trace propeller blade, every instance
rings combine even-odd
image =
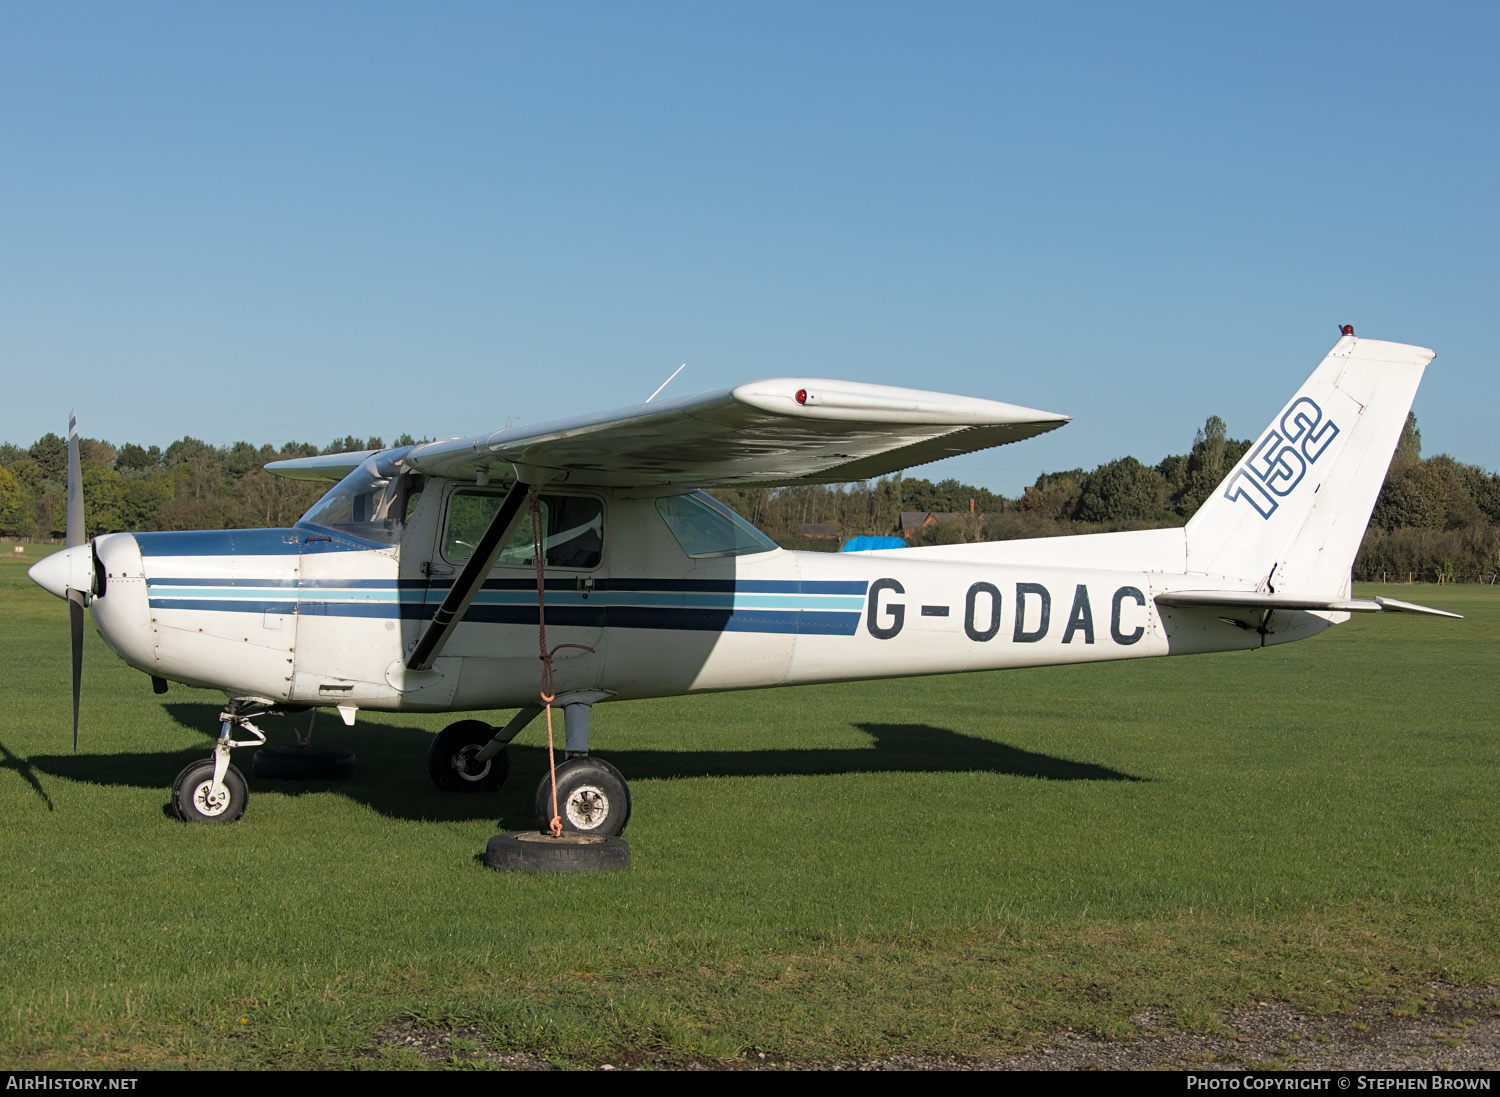
[[[66,547],[70,549],[84,545],[87,541],[84,512],[79,439],[75,412],[70,411],[68,443],[67,495],[66,512]],[[77,752],[83,654],[84,622],[84,609],[93,586],[91,581],[88,590],[81,590],[71,587],[67,589],[71,646],[73,749]]]
[[[73,751],[77,752],[84,634],[84,593],[70,588],[67,592],[68,599],[71,643],[72,691]]]
[[[66,547],[73,547],[84,544],[86,539],[84,515],[84,502],[81,481],[81,468],[76,413],[70,412],[68,447],[68,464],[66,530]]]

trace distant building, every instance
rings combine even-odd
[[[839,533],[836,523],[802,523],[799,528],[802,536],[807,538],[838,539]]]
[[[900,512],[899,532],[901,536],[909,538],[913,532],[929,525],[954,520],[965,517],[977,517],[982,520],[986,515],[982,513],[975,516],[974,499],[970,499],[970,510],[966,512],[932,512],[904,511]]]

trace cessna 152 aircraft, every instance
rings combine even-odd
[[[224,691],[229,699],[213,757],[186,767],[173,786],[173,807],[184,821],[227,822],[244,814],[248,785],[229,761],[232,747],[265,742],[252,718],[334,706],[349,724],[360,710],[447,712],[521,707],[503,728],[463,719],[434,738],[428,772],[444,790],[495,790],[509,773],[508,742],[542,710],[537,683],[545,665],[553,680],[541,695],[563,710],[568,760],[556,768],[562,829],[610,837],[626,826],[631,802],[623,775],[588,752],[591,706],[617,699],[1242,649],[1306,639],[1360,611],[1442,612],[1388,599],[1351,599],[1351,566],[1431,350],[1357,338],[1350,328],[1186,527],[863,553],[787,552],[698,489],[715,485],[842,483],[1024,439],[1063,425],[1067,417],[998,402],[866,384],[788,377],[549,424],[402,448],[279,461],[266,467],[282,476],[338,482],[293,528],[101,535],[85,542],[75,426],[70,431],[69,547],[32,567],[31,578],[71,604],[75,749],[84,605],[108,647],[165,691],[167,680]],[[539,820],[548,818],[546,777],[538,794]]]

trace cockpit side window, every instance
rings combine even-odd
[[[542,495],[539,500],[546,567],[589,569],[597,567],[602,560],[603,506],[599,499],[586,496]],[[442,544],[442,555],[449,561],[458,563],[468,559],[499,507],[502,495],[461,488],[450,497]],[[497,560],[499,566],[534,566],[534,542],[530,511],[523,510],[521,517]]]

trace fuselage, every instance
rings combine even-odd
[[[959,672],[1255,647],[1320,632],[1339,615],[1278,612],[1276,622],[1156,606],[1155,594],[1202,585],[1202,580],[1150,563],[1162,554],[1063,551],[1068,538],[941,550],[829,553],[766,550],[693,553],[704,545],[654,493],[558,488],[545,493],[555,515],[573,515],[590,539],[588,552],[546,549],[544,615],[557,692],[589,691],[600,700],[831,681]],[[536,566],[519,549],[496,565],[430,673],[406,674],[403,664],[463,562],[465,509],[486,501],[472,483],[428,479],[385,543],[316,522],[285,529],[107,535],[94,542],[106,586],[92,606],[99,633],[126,662],[155,676],[267,701],[361,709],[437,711],[505,708],[535,702],[541,672]],[[1125,570],[1087,566],[1094,559],[1132,562]]]

